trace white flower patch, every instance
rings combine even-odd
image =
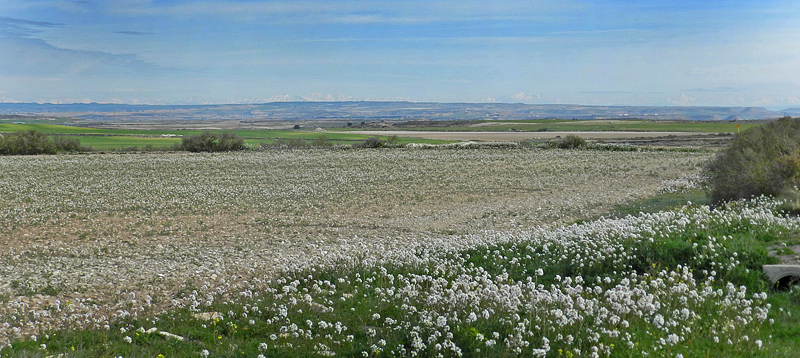
[[[467,347],[455,344],[453,332],[472,330],[474,339],[471,350],[512,352],[520,356],[546,356],[556,349],[600,355],[613,355],[614,348],[641,349],[640,353],[665,352],[700,334],[719,343],[721,334],[726,342],[759,347],[763,344],[750,339],[767,320],[769,309],[764,292],[751,292],[729,283],[723,288],[715,288],[715,280],[738,267],[737,254],[723,256],[723,243],[732,238],[724,237],[692,238],[703,243],[692,246],[705,263],[710,260],[729,261],[720,270],[696,274],[689,265],[638,273],[624,264],[640,252],[630,249],[630,245],[643,239],[687,235],[697,229],[718,225],[758,227],[764,230],[800,230],[798,220],[772,214],[775,203],[761,200],[740,205],[734,209],[684,208],[678,211],[601,220],[552,229],[542,228],[528,231],[492,232],[464,236],[459,244],[437,239],[391,251],[381,251],[379,247],[362,246],[358,257],[371,257],[363,265],[368,274],[345,274],[341,279],[346,282],[363,282],[379,303],[367,316],[372,322],[381,320],[380,307],[400,307],[402,314],[385,320],[382,326],[367,326],[358,328],[376,343],[400,332],[407,332],[410,346],[404,347],[406,356],[457,355]],[[537,282],[546,274],[541,268],[531,270],[534,277],[515,281],[508,272],[519,265],[537,263],[546,268],[561,265],[588,268],[598,264],[619,267],[619,276],[587,280],[580,276],[557,277],[547,286]],[[290,276],[279,281],[298,282],[297,288],[321,285],[313,276]],[[478,253],[501,274],[494,274],[469,261]],[[317,269],[336,270],[337,260],[317,260]],[[398,266],[420,270],[394,275],[385,268]],[[346,290],[327,293],[336,297],[365,297]],[[283,296],[280,302],[288,302],[287,311],[302,301]],[[331,348],[345,339],[332,335]],[[649,327],[646,333],[628,330],[632,327]],[[488,327],[497,328],[498,321],[504,333],[484,330]],[[467,253],[462,250],[476,247],[484,251]],[[713,312],[715,319],[703,319],[708,312]]]

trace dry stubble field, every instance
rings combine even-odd
[[[243,282],[265,281],[283,270],[289,270],[355,249],[383,250],[445,237],[457,243],[462,234],[491,230],[507,231],[565,222],[602,213],[619,203],[657,193],[668,182],[697,172],[710,153],[672,152],[614,152],[520,149],[429,150],[397,149],[389,150],[322,150],[270,151],[224,154],[72,155],[0,158],[0,279],[0,344],[26,337],[45,328],[78,327],[105,327],[114,316],[133,313],[148,314],[184,304],[183,297],[193,291],[203,295],[234,294]]]

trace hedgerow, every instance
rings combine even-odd
[[[70,138],[62,136],[58,136],[51,138],[44,133],[33,130],[17,132],[4,136],[0,134],[0,155],[24,155],[47,154],[55,154],[58,152],[90,151],[90,148],[81,147],[79,139],[74,138]]]
[[[245,147],[243,138],[239,137],[234,134],[228,133],[222,133],[222,134],[206,131],[201,134],[185,137],[182,140],[182,149],[192,152],[219,152],[243,150]]]

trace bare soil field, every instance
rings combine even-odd
[[[652,138],[675,136],[687,136],[696,135],[696,132],[637,132],[607,131],[580,131],[558,132],[553,131],[539,132],[464,132],[442,131],[353,131],[352,133],[368,135],[374,135],[406,137],[446,140],[461,140],[466,141],[470,140],[491,141],[520,141],[530,139],[552,139],[562,137],[570,134],[580,136],[586,139],[600,140],[601,139],[611,139]]]
[[[596,142],[600,141],[608,143],[661,147],[719,148],[725,145],[734,136],[730,134],[699,134],[695,132],[638,132],[616,131],[580,131],[558,132],[554,131],[538,132],[465,132],[443,131],[353,131],[349,133],[382,136],[391,136],[458,141],[523,141],[527,140],[542,141],[551,140],[564,137],[568,135],[576,135],[588,140]]]
[[[280,271],[358,247],[382,250],[436,237],[458,242],[464,234],[495,230],[512,230],[562,223],[606,212],[616,204],[648,196],[697,173],[709,152],[614,152],[524,149],[502,150],[393,149],[389,150],[295,150],[216,154],[133,154],[0,157],[0,247],[4,248],[0,254],[0,344],[53,327],[103,327],[120,314],[150,314],[186,303],[185,298],[203,296],[205,292],[233,295],[239,294],[241,281],[272,277]]]

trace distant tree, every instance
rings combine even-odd
[[[206,131],[201,134],[182,138],[182,149],[192,152],[217,152],[242,150],[245,148],[243,139],[242,138],[230,133],[224,133],[220,134]]]
[[[333,146],[334,144],[327,136],[323,135],[322,135],[318,137],[312,142],[315,147],[324,148],[329,148]]]
[[[548,142],[548,146],[557,148],[566,149],[574,149],[584,148],[588,145],[585,140],[579,136],[575,135],[567,135],[566,137],[557,139],[558,140]]]
[[[396,136],[390,136],[387,140],[383,140],[376,136],[374,137],[370,137],[366,139],[362,142],[354,143],[352,146],[355,148],[375,148],[392,147],[396,147],[400,146],[399,142],[399,138]]]

